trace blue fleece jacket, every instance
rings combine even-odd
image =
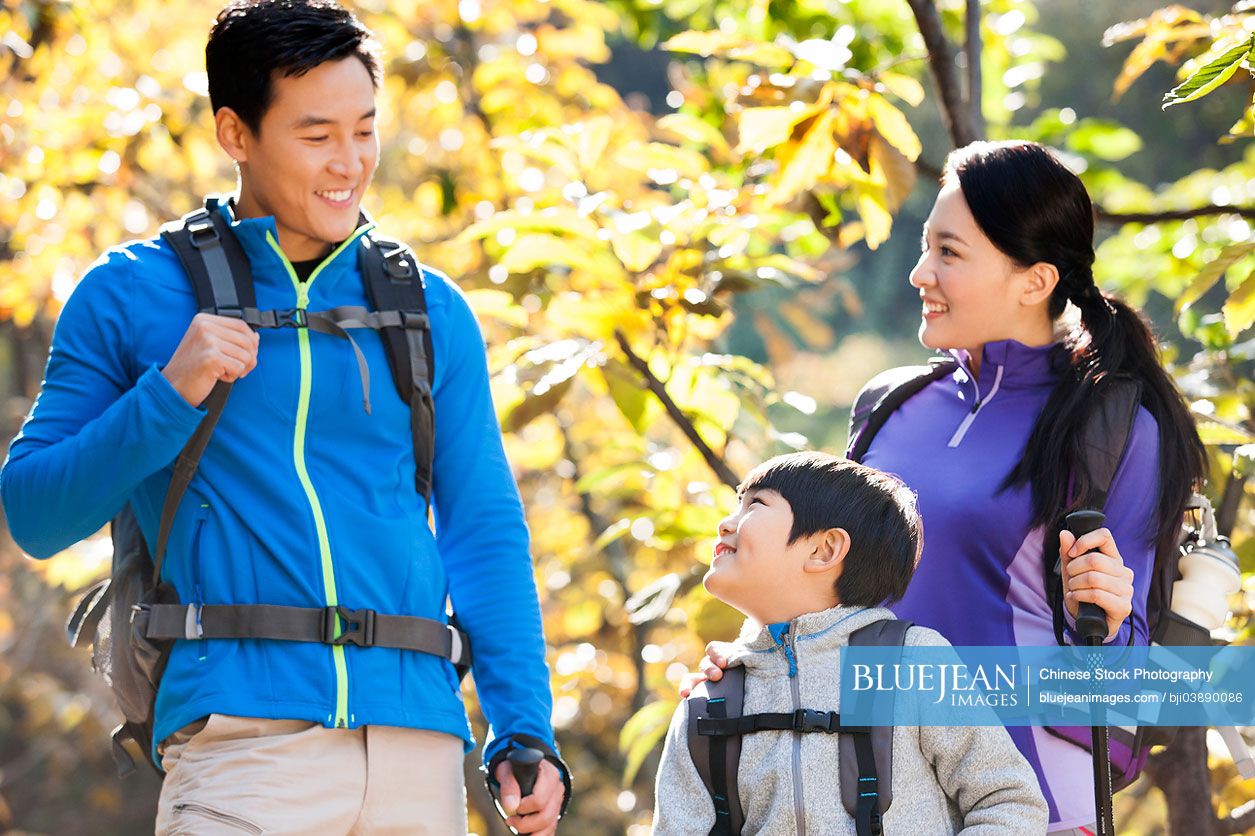
[[[434,533],[428,526],[428,506],[416,490],[409,408],[398,396],[379,335],[361,330],[354,335],[369,364],[372,414],[365,414],[356,362],[347,341],[303,329],[263,330],[256,369],[237,383],[175,520],[162,575],[184,602],[344,607],[443,619],[448,595],[474,649],[473,675],[490,730],[485,761],[517,733],[552,742],[551,700],[539,608],[521,502],[506,459],[489,389],[483,339],[465,298],[446,276],[424,268],[435,359]],[[152,547],[174,460],[205,414],[185,402],[160,373],[197,312],[191,285],[169,246],[157,238],[112,249],[95,264],[68,300],[56,327],[42,391],[0,472],[0,492],[13,538],[31,555],[44,559],[98,530],[129,501]],[[469,751],[473,743],[456,676],[448,660],[403,650],[274,641],[209,639],[176,642],[157,697],[155,741],[210,713],[303,720],[350,728],[376,724],[428,729],[461,737]],[[358,265],[358,229],[301,284],[279,248],[273,218],[233,220],[225,203],[221,207],[251,262],[260,309],[325,308],[368,304]]]

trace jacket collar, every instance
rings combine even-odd
[[[256,271],[266,271],[275,270],[286,277],[290,261],[276,249],[278,240],[277,226],[273,216],[267,216],[239,219],[235,213],[235,195],[228,194],[207,197],[206,208],[210,211],[218,211],[228,222]],[[319,285],[323,287],[334,282],[320,279],[322,275],[337,275],[347,269],[356,270],[358,248],[354,246],[333,248],[329,263],[322,264]],[[376,226],[365,210],[360,210],[358,226],[350,238],[355,239]]]
[[[958,361],[962,373],[970,380],[977,379],[982,392],[987,390],[1001,367],[1001,388],[1009,388],[1054,385],[1068,365],[1066,348],[1062,342],[1053,342],[1044,346],[1032,347],[1015,340],[1008,339],[986,343],[982,348],[980,368],[978,375],[974,377],[970,370],[970,353],[964,349],[951,349],[947,353]]]
[[[732,662],[745,665],[748,669],[765,668],[775,669],[786,663],[780,646],[791,636],[794,643],[801,645],[803,652],[834,650],[848,644],[849,635],[854,631],[873,622],[895,616],[888,609],[853,606],[837,606],[826,610],[804,614],[790,621],[765,626],[751,619],[746,620],[739,638],[733,646],[730,656]]]

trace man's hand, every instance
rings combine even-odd
[[[700,672],[689,672],[681,681],[679,692],[680,698],[686,698],[697,685],[705,681],[719,681],[722,677],[722,671],[727,667],[729,660],[729,654],[733,645],[727,642],[713,641],[706,646],[706,655],[699,664]]]
[[[241,320],[199,312],[194,318],[171,358],[162,370],[162,374],[191,406],[200,406],[218,381],[232,382],[245,376],[256,367],[259,336]]]
[[[499,798],[502,809],[509,815],[505,823],[521,834],[539,834],[543,836],[554,836],[565,793],[565,788],[559,771],[555,765],[547,760],[540,761],[537,777],[532,793],[520,800],[520,791],[509,761],[504,759],[496,768],[495,777],[500,786]]]

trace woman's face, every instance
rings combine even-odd
[[[922,320],[919,332],[920,343],[931,349],[967,349],[978,359],[982,345],[996,340],[1015,339],[1030,344],[1038,341],[1043,310],[1024,305],[1029,270],[1021,269],[989,240],[976,222],[956,180],[943,186],[923,230],[922,253],[909,278],[910,283],[919,290],[922,302]]]

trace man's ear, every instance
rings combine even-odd
[[[217,140],[222,148],[237,164],[247,162],[249,143],[254,138],[250,129],[233,109],[228,107],[222,107],[214,114]]]
[[[848,553],[851,543],[849,533],[844,528],[831,528],[811,536],[811,550],[805,561],[803,568],[805,572],[827,572],[839,567]]]
[[[1025,272],[1025,281],[1021,298],[1021,303],[1029,308],[1048,302],[1060,279],[1060,275],[1056,266],[1046,262],[1039,262],[1029,267]]]

